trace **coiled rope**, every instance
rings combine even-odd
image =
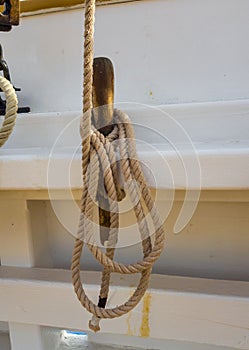
[[[86,0],[85,7],[84,72],[83,115],[81,125],[82,147],[82,165],[83,189],[79,225],[73,253],[71,269],[72,273],[72,280],[75,292],[80,302],[93,316],[89,324],[90,329],[96,331],[100,330],[99,323],[100,319],[119,317],[127,313],[135,307],[144,295],[148,287],[152,266],[159,257],[164,247],[165,236],[162,222],[143,174],[137,155],[133,129],[129,118],[124,112],[114,109],[114,130],[106,137],[97,130],[91,123],[92,101],[93,66],[94,19],[95,9],[95,0]],[[113,260],[118,237],[119,220],[118,203],[122,198],[122,192],[120,188],[117,173],[117,164],[119,160],[123,179],[125,191],[130,197],[139,228],[143,250],[143,260],[130,264],[125,264]],[[85,292],[82,284],[80,272],[80,263],[83,247],[85,243],[93,255],[104,266],[98,305],[94,304],[88,297]],[[103,176],[104,186],[110,209],[110,228],[108,240],[105,244],[106,251],[105,253],[98,247],[94,238],[93,220],[94,212],[94,205],[97,200],[97,196],[100,172]],[[108,296],[111,272],[126,274],[141,273],[140,281],[133,295],[123,304],[113,308],[105,308]],[[154,227],[154,232],[150,232],[147,219],[149,215],[151,217]],[[152,246],[151,235],[154,234],[154,243]]]
[[[0,129],[0,147],[4,145],[4,144],[8,139],[14,128],[17,114],[18,106],[18,102],[16,94],[14,89],[10,82],[5,78],[1,76],[0,77],[0,87],[5,94],[6,98],[6,110],[3,123],[1,128]]]

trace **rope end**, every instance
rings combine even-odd
[[[96,334],[99,330],[100,332],[100,326],[99,324],[101,319],[97,317],[94,314],[92,318],[89,322],[89,329],[95,332]]]

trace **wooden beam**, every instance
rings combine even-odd
[[[47,12],[61,10],[76,7],[84,6],[84,0],[52,0],[54,1],[48,0],[21,0],[20,4],[21,6],[21,13],[27,13],[31,14],[37,12],[43,12],[41,11]],[[107,5],[119,3],[124,3],[129,2],[140,1],[142,0],[96,0],[96,4],[99,5]]]
[[[10,23],[13,25],[19,25],[20,13],[20,0],[10,0],[11,5],[10,14]]]
[[[32,238],[32,229],[29,209],[26,200],[10,200],[0,201],[1,223],[0,238],[2,243],[0,248],[1,266],[13,266],[32,267],[35,263],[35,244],[34,235]],[[9,330],[11,346],[11,350],[18,350],[22,349],[29,350],[35,349],[38,350],[44,350],[41,339],[41,329],[39,324],[26,324],[20,320],[20,322],[15,322],[10,318],[6,319],[9,325]],[[42,245],[40,241],[38,245]]]
[[[236,348],[237,349],[249,349],[248,336],[249,292],[249,282],[211,280],[207,279],[168,276],[162,275],[152,275],[150,287],[143,302],[139,304],[133,312],[118,319],[103,321],[102,328],[103,333],[119,334],[139,336],[143,335],[144,328],[148,330],[147,337],[164,340],[168,339]],[[0,267],[0,317],[1,321],[24,322],[28,324],[37,324],[68,329],[87,330],[89,315],[84,309],[80,308],[71,287],[71,271],[49,269]],[[111,305],[116,305],[129,297],[134,288],[137,276],[113,274],[111,283],[110,296]],[[99,288],[100,272],[89,271],[82,273],[86,291],[92,300],[97,300]]]

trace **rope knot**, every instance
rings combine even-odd
[[[89,322],[89,327],[96,332],[100,329],[99,322],[101,318],[114,318],[126,314],[136,306],[147,290],[153,264],[159,257],[164,247],[164,230],[149,189],[147,185],[139,162],[137,158],[134,134],[129,118],[125,113],[115,110],[114,117],[115,125],[112,132],[105,138],[91,126],[92,99],[93,93],[93,55],[95,0],[85,0],[85,30],[84,53],[84,67],[83,118],[81,126],[82,146],[82,161],[83,189],[80,220],[79,219],[78,235],[75,244],[71,266],[73,283],[75,292],[82,306],[93,315],[93,319]],[[143,260],[130,264],[124,264],[113,260],[115,248],[117,243],[119,222],[118,201],[124,197],[119,174],[122,174],[122,179],[126,186],[126,190],[130,197],[139,228],[143,250]],[[102,280],[100,292],[100,299],[98,305],[94,304],[85,293],[81,280],[80,269],[80,263],[85,236],[87,245],[93,255],[103,266]],[[111,271],[123,274],[141,273],[141,279],[133,295],[122,305],[107,309],[105,308],[109,290]],[[110,225],[107,239],[108,243],[105,254],[97,245],[93,238],[93,221],[94,203],[97,199],[100,177],[102,177],[102,189],[109,203],[108,208],[110,215]],[[147,215],[151,217],[155,231],[154,245],[152,246]],[[146,205],[148,214],[144,212]]]
[[[84,180],[84,185],[82,198],[81,213],[78,232],[79,239],[76,240],[72,262],[72,273],[73,283],[79,300],[86,309],[93,314],[93,318],[89,325],[90,329],[98,332],[100,318],[115,318],[125,314],[134,308],[144,295],[148,287],[152,266],[159,257],[164,247],[164,229],[142,171],[140,163],[137,158],[134,132],[128,116],[123,111],[115,110],[115,125],[112,131],[106,138],[93,128],[90,138],[90,152],[89,161],[86,172],[83,176]],[[118,199],[123,198],[118,194],[123,183],[133,205],[140,233],[143,250],[143,260],[127,265],[113,260],[115,248],[118,240],[119,224]],[[104,304],[95,305],[86,295],[81,282],[80,269],[80,258],[82,253],[83,243],[82,236],[93,256],[103,265],[102,281],[100,293],[100,300],[105,300]],[[141,273],[140,282],[135,292],[125,304],[106,310],[105,305],[108,296],[111,272],[126,274]],[[99,192],[107,197],[110,216],[110,226],[107,238],[104,245],[106,249],[106,254],[97,245],[93,237],[93,220],[94,202],[98,200]],[[155,231],[154,245],[152,245],[151,236],[147,219],[147,215],[151,217]],[[144,204],[147,208],[148,213],[145,212]],[[83,163],[86,156],[83,152]]]

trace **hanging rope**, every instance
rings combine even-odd
[[[100,330],[99,321],[103,318],[113,318],[121,316],[127,313],[135,307],[144,295],[148,287],[152,266],[159,257],[164,247],[165,236],[162,222],[148,188],[137,156],[133,129],[129,117],[122,111],[114,110],[114,130],[106,137],[94,128],[91,124],[92,93],[93,55],[95,0],[86,0],[85,9],[85,33],[84,56],[84,68],[83,117],[81,125],[82,147],[82,164],[83,190],[79,226],[74,248],[72,262],[72,279],[75,292],[80,302],[93,316],[88,326],[95,331]],[[137,221],[140,233],[143,250],[143,259],[133,264],[124,264],[113,260],[115,249],[118,239],[119,218],[118,209],[118,203],[122,198],[117,173],[117,164],[118,160],[124,183],[125,194],[129,194]],[[86,244],[93,255],[103,266],[102,280],[98,305],[94,304],[88,297],[85,292],[82,284],[80,272],[80,262],[84,244]],[[105,243],[106,252],[104,253],[97,245],[94,236],[94,208],[97,198],[100,170],[103,175],[104,186],[110,209],[110,229],[108,239]],[[133,295],[122,305],[112,308],[105,308],[108,296],[111,272],[126,274],[141,273],[140,281]],[[148,215],[152,220],[155,232],[150,232],[147,220]],[[154,243],[152,246],[151,237],[154,233]]]
[[[1,128],[0,129],[0,147],[4,145],[4,144],[8,139],[14,127],[16,119],[18,107],[18,102],[16,94],[14,89],[10,82],[5,78],[1,76],[0,77],[0,89],[5,93],[6,99],[6,110],[3,123]]]

